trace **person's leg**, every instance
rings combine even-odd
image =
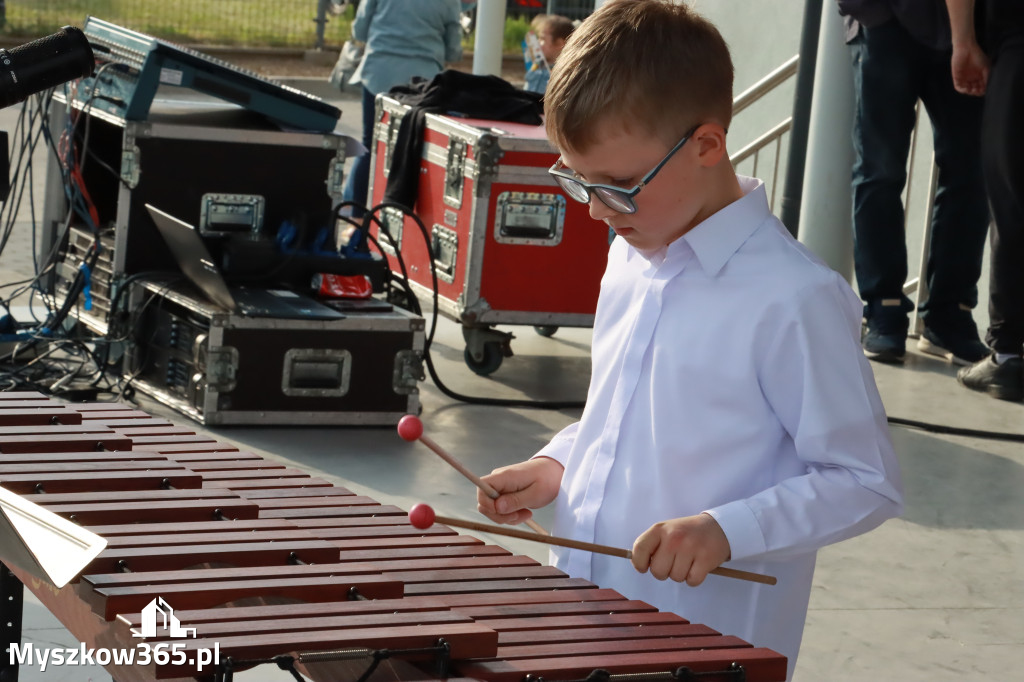
[[[984,176],[989,192],[994,220],[991,242],[990,294],[989,309],[991,322],[986,339],[992,347],[998,353],[1021,354],[1024,343],[1024,129],[1024,45],[1017,44],[1002,52],[992,70],[985,113],[983,138]]]
[[[982,140],[984,176],[990,199],[994,221],[991,238],[989,327],[986,339],[996,354],[958,372],[958,380],[965,386],[1008,400],[1024,400],[1024,363],[1021,358],[1024,346],[1024,132],[1020,129],[1024,116],[1024,42],[1002,49],[994,61],[986,96]],[[996,357],[1003,357],[1003,364],[997,364]]]
[[[945,357],[959,364],[970,364],[988,355],[988,350],[980,340],[971,312],[977,304],[977,283],[981,273],[989,215],[981,164],[981,140],[983,99],[957,93],[952,82],[949,51],[931,50],[929,55],[922,97],[932,124],[935,156],[938,174],[931,225],[931,239],[925,275],[929,295],[920,308],[926,329],[919,343],[921,350]]]
[[[861,30],[850,46],[854,69],[855,109],[853,140],[856,155],[852,177],[853,222],[855,268],[860,295],[864,302],[868,330],[864,340],[865,353],[871,358],[884,361],[900,361],[903,356],[908,324],[907,313],[913,306],[901,291],[907,276],[907,258],[901,193],[906,180],[906,166],[911,132],[914,127],[918,85],[915,42],[894,19],[880,26]]]
[[[375,96],[364,87],[362,91],[362,143],[367,148],[367,152],[355,158],[350,169],[343,191],[343,201],[355,202],[352,212],[353,217],[362,217],[371,199],[368,194],[373,135],[375,122]]]

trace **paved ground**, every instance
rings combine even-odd
[[[820,552],[804,643],[795,678],[797,682],[909,681],[948,682],[1019,679],[1024,645],[1024,447],[1002,440],[932,435],[923,431],[892,427],[907,490],[907,514],[866,535]],[[276,428],[217,428],[214,436],[309,470],[383,502],[406,507],[424,500],[450,516],[474,517],[473,490],[465,480],[430,455],[397,439],[391,428]],[[442,380],[456,391],[475,396],[582,400],[589,376],[589,330],[563,328],[552,338],[541,338],[528,328],[515,328],[514,355],[489,379],[473,376],[462,363],[463,341],[457,325],[441,320],[433,356]],[[525,458],[580,414],[574,410],[500,409],[451,400],[429,381],[420,385],[428,433],[478,473]],[[912,351],[904,367],[874,365],[877,383],[890,416],[1002,432],[1024,433],[1024,405],[998,402],[956,387],[952,366]],[[0,283],[14,281],[32,251],[31,225],[27,211],[21,215],[10,244],[0,260]],[[26,608],[26,639],[34,642],[74,644],[65,630],[37,604]],[[102,670],[22,671],[22,680],[107,680]],[[358,134],[358,108],[351,96],[335,97],[344,112],[341,130]],[[517,552],[544,559],[547,552],[528,543],[494,538]],[[144,409],[187,424],[185,419],[156,404],[146,403]],[[10,128],[14,114],[10,109],[0,112],[0,125]],[[550,516],[542,509],[538,521],[549,526]],[[309,81],[308,88],[324,91],[324,83]],[[239,678],[262,681],[265,672]]]

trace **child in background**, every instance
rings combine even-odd
[[[726,132],[731,122],[733,69],[728,48],[716,28],[685,5],[661,0],[610,0],[583,22],[566,45],[545,96],[545,126],[561,157],[549,171],[570,199],[588,203],[591,216],[614,230],[593,326],[591,382],[583,415],[530,460],[497,470],[483,479],[500,493],[496,500],[478,494],[478,509],[495,522],[517,524],[531,518],[532,510],[555,502],[553,535],[633,550],[632,566],[624,559],[559,547],[552,549],[553,564],[567,573],[788,656],[791,677],[801,642],[818,548],[868,531],[902,511],[902,486],[884,409],[860,345],[861,303],[846,281],[798,243],[769,209],[764,182],[736,175],[726,150]],[[735,568],[777,576],[773,587],[708,574],[725,561]]]
[[[525,71],[529,72],[535,62],[542,61],[543,57],[540,51],[537,37],[541,24],[548,15],[544,14],[537,14],[531,21],[529,28],[522,43]]]
[[[550,71],[574,29],[574,25],[568,18],[558,15],[538,15],[531,23],[531,30],[526,36],[524,48],[524,59],[526,66],[525,90],[535,92],[544,93],[550,78]]]

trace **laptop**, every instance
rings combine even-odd
[[[304,295],[284,289],[273,289],[229,287],[198,232],[190,225],[146,203],[146,208],[186,277],[215,303],[225,309],[249,317],[259,318],[312,319],[325,320],[344,319],[345,315]]]

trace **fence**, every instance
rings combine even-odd
[[[212,46],[311,48],[317,46],[340,47],[350,32],[352,9],[330,0],[0,0],[0,25],[8,38],[32,39],[55,32],[65,25],[82,26],[88,14],[152,36],[183,44]],[[320,40],[318,15],[323,16],[323,32]]]
[[[81,26],[89,15],[153,36],[175,42],[193,45],[248,47],[288,47],[292,48],[339,47],[348,36],[356,2],[346,0],[0,0],[0,27],[8,37],[31,39],[52,33],[66,25]],[[561,14],[572,19],[583,19],[594,10],[594,0],[513,0],[508,3],[508,16],[528,16],[541,12]],[[473,3],[463,0],[464,7],[472,7]]]

